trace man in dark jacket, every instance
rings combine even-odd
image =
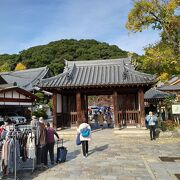
[[[47,159],[46,152],[47,138],[46,140],[47,136],[47,131],[45,125],[44,120],[41,116],[39,119],[39,122],[37,128],[37,166],[43,167],[41,166],[44,165],[42,166],[47,167]]]

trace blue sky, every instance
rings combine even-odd
[[[128,51],[143,54],[143,47],[144,47],[159,40],[159,32],[151,30],[147,30],[141,33],[129,33],[125,27],[128,13],[133,5],[132,0],[67,0],[0,0],[0,54],[6,53],[13,54],[33,46],[46,44],[52,41],[63,39],[95,39],[99,41],[117,45],[122,49]]]

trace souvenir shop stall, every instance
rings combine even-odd
[[[35,151],[36,153],[35,135],[32,131],[32,126],[30,125],[12,125],[8,126],[1,126],[0,129],[0,163],[1,177],[15,176],[14,177],[14,179],[17,179],[17,174],[19,171],[26,170],[30,170],[34,171],[36,162],[36,156]]]

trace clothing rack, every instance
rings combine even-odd
[[[16,139],[16,134],[17,136],[16,132],[18,131],[15,130],[15,126],[14,123],[11,127],[10,125],[9,131],[13,133],[10,135],[8,135],[12,138],[14,138],[14,179],[16,180],[17,178],[17,171],[16,162],[17,164],[16,159],[16,142],[17,144]]]
[[[16,125],[17,128],[21,130],[30,129],[32,130],[32,125]]]
[[[21,130],[21,132],[25,130],[31,130],[31,134],[32,132],[32,125],[28,125],[26,124],[24,125],[16,125],[19,130]],[[31,169],[32,171],[33,172],[35,168],[35,158],[33,158],[32,161],[32,167],[23,167],[24,170],[28,170]],[[26,163],[24,162],[23,162],[24,164]],[[30,159],[29,158],[29,160],[30,160]]]
[[[13,127],[12,125],[10,129],[9,127],[9,131],[12,131],[12,135],[10,135],[13,139],[14,137],[14,178],[15,180],[18,179],[17,176],[17,160],[16,162],[17,156],[16,158],[17,154],[16,156],[17,151],[16,153],[17,139],[17,134],[18,132],[21,133],[24,131],[22,130],[31,130],[32,132],[32,126],[30,125],[13,125]],[[32,169],[32,173],[34,171],[35,167],[35,159],[36,158],[32,159],[32,168],[27,167],[25,168],[22,169]]]
[[[17,139],[17,133],[22,131],[16,129],[17,125],[14,125],[13,123],[12,129],[9,130],[12,130],[13,134],[10,136],[14,138],[14,178],[15,180],[18,179],[17,176],[17,163],[16,158],[17,160],[16,153]]]

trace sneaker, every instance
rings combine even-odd
[[[52,160],[51,165],[54,165],[54,161],[53,162]]]

